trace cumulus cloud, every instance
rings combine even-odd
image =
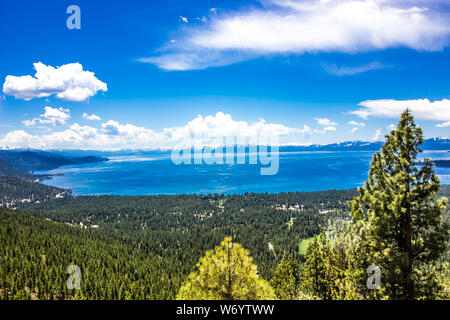
[[[382,140],[383,135],[382,134],[382,129],[380,128],[376,130],[374,136],[372,140],[372,142],[374,142]]]
[[[102,124],[102,128],[104,133],[109,136],[126,137],[124,138],[130,139],[134,141],[139,141],[140,138],[144,141],[150,141],[155,138],[161,135],[156,133],[153,130],[142,127],[135,126],[131,124],[121,124],[114,120],[110,120],[107,122]]]
[[[83,66],[79,63],[71,63],[57,67],[48,66],[40,62],[33,64],[36,72],[34,77],[29,75],[21,76],[14,76],[10,75],[6,76],[3,86],[3,92],[7,95],[11,95],[18,99],[30,100],[34,98],[47,97],[54,95],[59,98],[64,100],[81,102],[86,100],[93,96],[99,91],[107,91],[107,84],[96,78],[93,72],[83,70]]]
[[[50,124],[54,126],[61,126],[65,124],[70,118],[70,110],[62,108],[63,107],[57,108],[52,108],[46,105],[44,114],[40,114],[40,118],[35,118],[31,120],[26,120],[22,122],[25,126],[33,126],[39,124]]]
[[[334,122],[330,120],[327,118],[315,118],[313,119],[317,121],[319,125],[328,126],[334,126],[338,124],[337,122]]]
[[[360,127],[364,127],[365,125],[365,123],[363,122],[349,121],[348,124],[349,125]]]
[[[305,125],[302,129],[288,127],[280,124],[268,123],[263,119],[251,124],[245,121],[237,121],[232,119],[231,115],[219,112],[215,115],[203,117],[199,115],[184,126],[166,128],[160,131],[155,131],[150,129],[129,124],[122,124],[113,120],[102,123],[100,127],[82,126],[76,122],[66,130],[39,135],[32,135],[22,130],[11,131],[0,139],[0,147],[8,147],[12,148],[25,147],[47,149],[59,148],[74,149],[78,148],[85,149],[111,149],[130,148],[143,149],[184,147],[190,145],[216,146],[222,142],[224,137],[236,137],[242,141],[256,137],[263,143],[269,141],[272,136],[287,136],[297,134],[307,135],[311,133],[311,129]]]
[[[353,75],[370,71],[375,70],[387,68],[388,67],[378,62],[372,62],[370,63],[365,65],[359,66],[353,66],[351,67],[347,66],[343,66],[339,67],[335,64],[322,63],[322,66],[325,71],[331,74],[339,76]]]
[[[185,23],[189,23],[189,21],[186,17],[182,16],[179,17],[181,21]]]
[[[326,132],[329,132],[336,131],[336,128],[331,126],[329,126],[322,129]]]
[[[360,129],[357,127],[353,127],[350,132],[351,133],[355,133]]]
[[[100,121],[101,119],[100,117],[95,114],[89,115],[87,113],[83,113],[82,117],[84,118],[82,119],[93,121]]]
[[[320,133],[324,134],[329,132],[333,132],[336,131],[336,128],[332,126],[326,126],[328,127],[323,127],[325,128],[318,130],[320,129],[314,129],[313,133],[314,132],[316,133]]]
[[[434,101],[430,101],[429,99],[405,100],[382,99],[378,100],[367,100],[357,104],[363,108],[349,112],[364,119],[371,117],[377,117],[398,118],[403,111],[407,108],[410,110],[417,119],[441,121],[450,121],[450,100],[446,99]]]
[[[309,126],[305,125],[304,125],[303,129],[299,129],[298,132],[299,133],[303,135],[307,138],[311,136],[313,132],[313,131]]]
[[[289,127],[279,124],[267,123],[263,118],[253,124],[243,121],[236,121],[232,119],[231,115],[219,112],[214,116],[209,116],[203,117],[199,115],[193,120],[189,122],[183,127],[176,127],[164,129],[163,133],[166,138],[172,142],[176,142],[178,146],[183,146],[185,140],[187,136],[196,145],[201,143],[205,145],[218,145],[223,137],[238,137],[242,139],[249,139],[256,137],[262,140],[267,140],[274,136],[284,136],[300,132],[301,130]]]
[[[155,64],[161,68],[168,70],[183,70],[200,69],[234,63],[244,60],[271,54],[298,54],[324,52],[354,53],[400,47],[410,48],[416,50],[434,51],[441,50],[446,46],[450,32],[450,19],[434,6],[428,6],[429,2],[421,2],[419,7],[407,1],[362,0],[266,0],[261,8],[251,8],[233,12],[210,14],[207,24],[182,29],[177,37],[177,45],[159,49],[162,55],[141,59],[141,61]],[[354,68],[340,68],[331,66],[330,71],[341,75],[358,73],[382,67],[374,62],[368,65]]]
[[[0,145],[4,147],[13,147],[29,146],[33,141],[34,136],[33,136],[29,134],[23,130],[14,130],[12,131],[7,133],[0,141],[1,141]]]
[[[313,132],[316,133],[320,133],[324,134],[329,132],[333,132],[337,130],[335,129],[337,128],[333,127],[339,124],[336,122],[334,122],[327,118],[314,118],[314,120],[316,120],[319,125],[324,126],[322,129],[314,129]]]

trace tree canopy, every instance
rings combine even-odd
[[[422,151],[419,146],[423,143],[423,133],[421,128],[417,126],[410,112],[406,110],[401,116],[397,129],[390,131],[380,152],[375,153],[370,169],[368,179],[363,187],[358,188],[359,194],[351,203],[351,216],[358,225],[365,252],[361,257],[366,259],[365,265],[374,264],[381,268],[383,280],[382,291],[388,298],[400,299],[433,298],[436,292],[440,290],[435,280],[434,264],[447,248],[448,225],[442,220],[442,215],[446,208],[447,198],[435,199],[440,187],[439,178],[435,175],[431,161],[426,158],[421,167],[417,167],[418,154]]]
[[[191,273],[186,281],[180,289],[176,299],[183,300],[260,300],[275,299],[275,294],[269,283],[258,276],[257,268],[249,254],[239,243],[233,243],[231,237],[226,237],[214,251],[210,250],[206,254],[197,264],[198,269]]]

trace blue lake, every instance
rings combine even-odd
[[[172,161],[169,153],[153,152],[95,153],[110,158],[105,162],[61,167],[57,169],[38,173],[64,174],[43,182],[46,184],[71,189],[74,195],[98,195],[103,194],[130,195],[168,194],[191,193],[217,193],[234,194],[248,192],[267,192],[271,193],[297,191],[309,191],[352,188],[362,185],[367,178],[369,165],[372,158],[373,152],[294,152],[280,153],[279,160],[279,169],[276,175],[260,175],[260,168],[268,165],[233,164],[235,165],[219,164],[212,165],[204,164],[190,165],[184,164],[176,165]],[[446,151],[426,151],[421,155],[435,159],[450,159],[450,154]],[[436,172],[440,176],[442,184],[450,184],[450,168],[436,168]],[[70,151],[64,154],[71,156]]]

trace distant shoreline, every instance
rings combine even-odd
[[[192,194],[203,195],[213,194],[238,195],[246,193],[261,193],[277,194],[291,192],[309,192],[352,189],[362,185],[367,178],[367,167],[374,151],[364,151],[347,150],[343,151],[332,151],[280,152],[280,157],[284,157],[283,170],[280,174],[271,178],[260,177],[255,170],[256,166],[234,166],[230,168],[223,166],[206,166],[202,168],[191,166],[174,167],[169,157],[153,157],[151,153],[138,153],[136,157],[143,157],[144,161],[134,162],[128,151],[124,156],[128,161],[110,161],[116,158],[107,153],[75,158],[72,156],[81,154],[64,153],[64,158],[59,154],[43,153],[46,157],[55,158],[59,163],[49,163],[32,172],[28,171],[22,178],[48,186],[67,190],[73,196],[97,196],[101,195],[118,196],[136,196]],[[446,160],[435,160],[437,175],[443,175],[442,184],[449,184],[447,165],[450,160]],[[447,150],[437,150],[438,154],[430,154],[429,157],[440,159],[447,158]],[[423,157],[433,150],[425,150]]]
[[[431,160],[432,163],[437,167],[443,167],[445,168],[450,167],[450,160]],[[424,162],[422,161],[418,161],[416,164],[416,165],[423,166],[424,164]],[[449,150],[448,152],[450,152]]]

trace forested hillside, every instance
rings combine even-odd
[[[231,236],[248,248],[258,265],[261,273],[264,277],[269,278],[274,267],[278,262],[267,248],[270,241],[280,254],[284,251],[297,251],[299,240],[312,236],[328,225],[328,219],[343,217],[348,210],[347,202],[355,194],[355,190],[321,192],[272,194],[217,195],[201,196],[196,195],[150,196],[88,196],[68,197],[34,205],[24,204],[20,208],[40,218],[91,228],[96,225],[100,230],[133,246],[152,251],[161,256],[177,256],[182,263],[179,267],[187,273],[202,254],[216,245],[226,236]]]
[[[122,197],[116,196],[104,196],[66,197],[36,204],[22,203],[18,211],[1,211],[0,236],[2,245],[0,286],[3,298],[72,298],[111,299],[139,298],[144,299],[173,299],[189,273],[193,271],[195,264],[205,251],[213,249],[227,236],[232,236],[235,241],[243,244],[249,251],[263,278],[270,281],[284,252],[292,252],[301,260],[297,254],[300,240],[310,238],[335,221],[339,221],[348,217],[349,208],[346,202],[354,197],[356,190],[274,194],[214,195],[205,196],[191,195]],[[78,265],[82,272],[81,290],[70,290],[66,289],[67,267],[72,264]],[[450,186],[443,186],[439,195],[450,196]],[[269,249],[269,241],[273,246],[275,253]]]
[[[18,171],[25,175],[31,175],[34,171],[45,170],[50,170],[65,165],[88,163],[105,161],[109,159],[94,156],[78,157],[67,157],[52,153],[43,151],[0,150],[0,168],[5,167],[14,168],[14,172],[4,172],[0,171],[0,175],[7,175],[16,174]]]
[[[67,190],[42,184],[32,180],[11,176],[0,176],[0,207],[14,209],[18,206],[25,203],[32,204],[37,204],[48,201],[52,199],[65,197],[70,194],[70,190]]]
[[[262,277],[269,280],[284,251],[297,251],[299,239],[311,237],[328,224],[328,219],[342,216],[348,209],[346,202],[355,194],[355,190],[306,193],[223,195],[200,196],[194,195],[125,197],[109,196],[67,197],[39,203],[20,203],[18,211],[1,211],[1,243],[4,243],[1,262],[3,278],[0,283],[4,298],[74,298],[77,291],[79,298],[122,299],[126,297],[153,299],[173,299],[186,277],[193,269],[196,262],[206,251],[215,247],[224,237],[229,235],[244,244],[254,258]],[[81,290],[65,290],[67,277],[66,270],[71,263],[80,266],[82,273]],[[18,180],[17,191],[26,192],[26,187]],[[269,241],[274,246],[277,257],[268,248]]]
[[[173,278],[169,276],[176,273],[177,263],[171,263],[174,257],[159,258],[153,253],[124,245],[120,240],[109,237],[99,232],[77,228],[32,217],[23,213],[0,210],[0,280],[0,298],[5,299],[126,299],[161,299],[172,298],[180,283],[180,277]],[[82,290],[69,290],[65,284],[69,276],[66,272],[69,265],[78,265],[81,270]]]

